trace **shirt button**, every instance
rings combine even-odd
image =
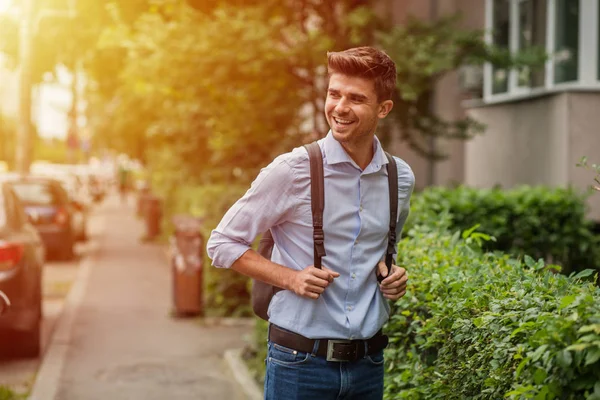
[[[356,278],[356,274],[354,273],[352,273],[351,276],[352,279],[355,279]]]
[[[359,209],[360,212],[364,211],[363,210],[362,204]]]
[[[352,306],[348,306],[347,309],[348,311],[352,311],[353,307]]]
[[[356,239],[354,243],[355,245],[358,244],[358,239]]]

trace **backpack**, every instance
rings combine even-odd
[[[324,196],[324,180],[323,163],[321,149],[316,141],[304,146],[308,152],[310,164],[311,192],[311,201],[313,225],[314,263],[315,268],[321,268],[321,259],[325,254],[323,224]],[[385,262],[389,273],[391,269],[396,240],[396,230],[398,195],[397,169],[395,160],[389,153],[385,152],[388,162],[387,166],[390,204],[390,217],[388,239]],[[258,280],[253,280],[251,299],[253,310],[258,317],[268,321],[268,308],[273,295],[282,289]],[[260,255],[270,260],[274,244],[271,231],[267,230],[261,238],[257,251]],[[384,278],[378,276],[379,282]]]

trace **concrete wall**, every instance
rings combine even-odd
[[[568,97],[569,131],[568,146],[568,162],[565,173],[567,174],[570,183],[575,187],[583,190],[593,183],[594,174],[590,171],[575,166],[582,156],[587,156],[590,163],[600,164],[600,93],[570,93]],[[600,192],[596,192],[588,199],[588,204],[590,208],[590,217],[599,222],[600,222]]]
[[[600,94],[588,93],[561,93],[520,101],[487,106],[470,110],[468,114],[489,126],[485,134],[467,143],[465,151],[465,183],[470,186],[479,187],[489,187],[497,185],[507,188],[520,184],[560,186],[564,187],[571,185],[583,191],[592,182],[593,174],[575,166],[581,157],[587,155],[591,161],[600,162],[600,136],[596,133],[600,124]],[[600,220],[600,194],[589,198],[590,218]],[[598,156],[593,154],[594,148]]]

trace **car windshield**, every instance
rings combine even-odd
[[[61,198],[58,190],[48,183],[42,182],[14,182],[12,185],[17,195],[24,205],[55,205],[61,203]]]

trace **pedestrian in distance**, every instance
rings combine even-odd
[[[396,190],[389,189],[387,166],[390,162],[375,134],[379,121],[389,114],[393,106],[392,96],[396,85],[396,66],[386,53],[371,47],[361,47],[328,54],[328,86],[324,113],[331,129],[326,137],[317,141],[322,156],[324,176],[324,206],[322,222],[325,254],[322,258],[322,268],[315,267],[315,246],[311,208],[311,169],[307,150],[301,147],[278,157],[260,172],[248,191],[228,211],[211,235],[206,247],[215,267],[228,268],[281,289],[272,298],[268,307],[269,335],[265,382],[265,399],[341,399],[380,400],[383,396],[384,361],[383,350],[387,345],[387,337],[380,332],[390,313],[388,300],[395,301],[405,295],[408,277],[405,269],[395,264],[396,243],[409,212],[409,202],[414,186],[414,176],[408,164],[394,156],[397,173],[397,211],[389,208]],[[265,258],[249,247],[257,236],[270,230],[274,241],[271,258]],[[390,228],[392,211],[396,218],[395,230]],[[384,261],[387,253],[389,257],[390,271]]]

